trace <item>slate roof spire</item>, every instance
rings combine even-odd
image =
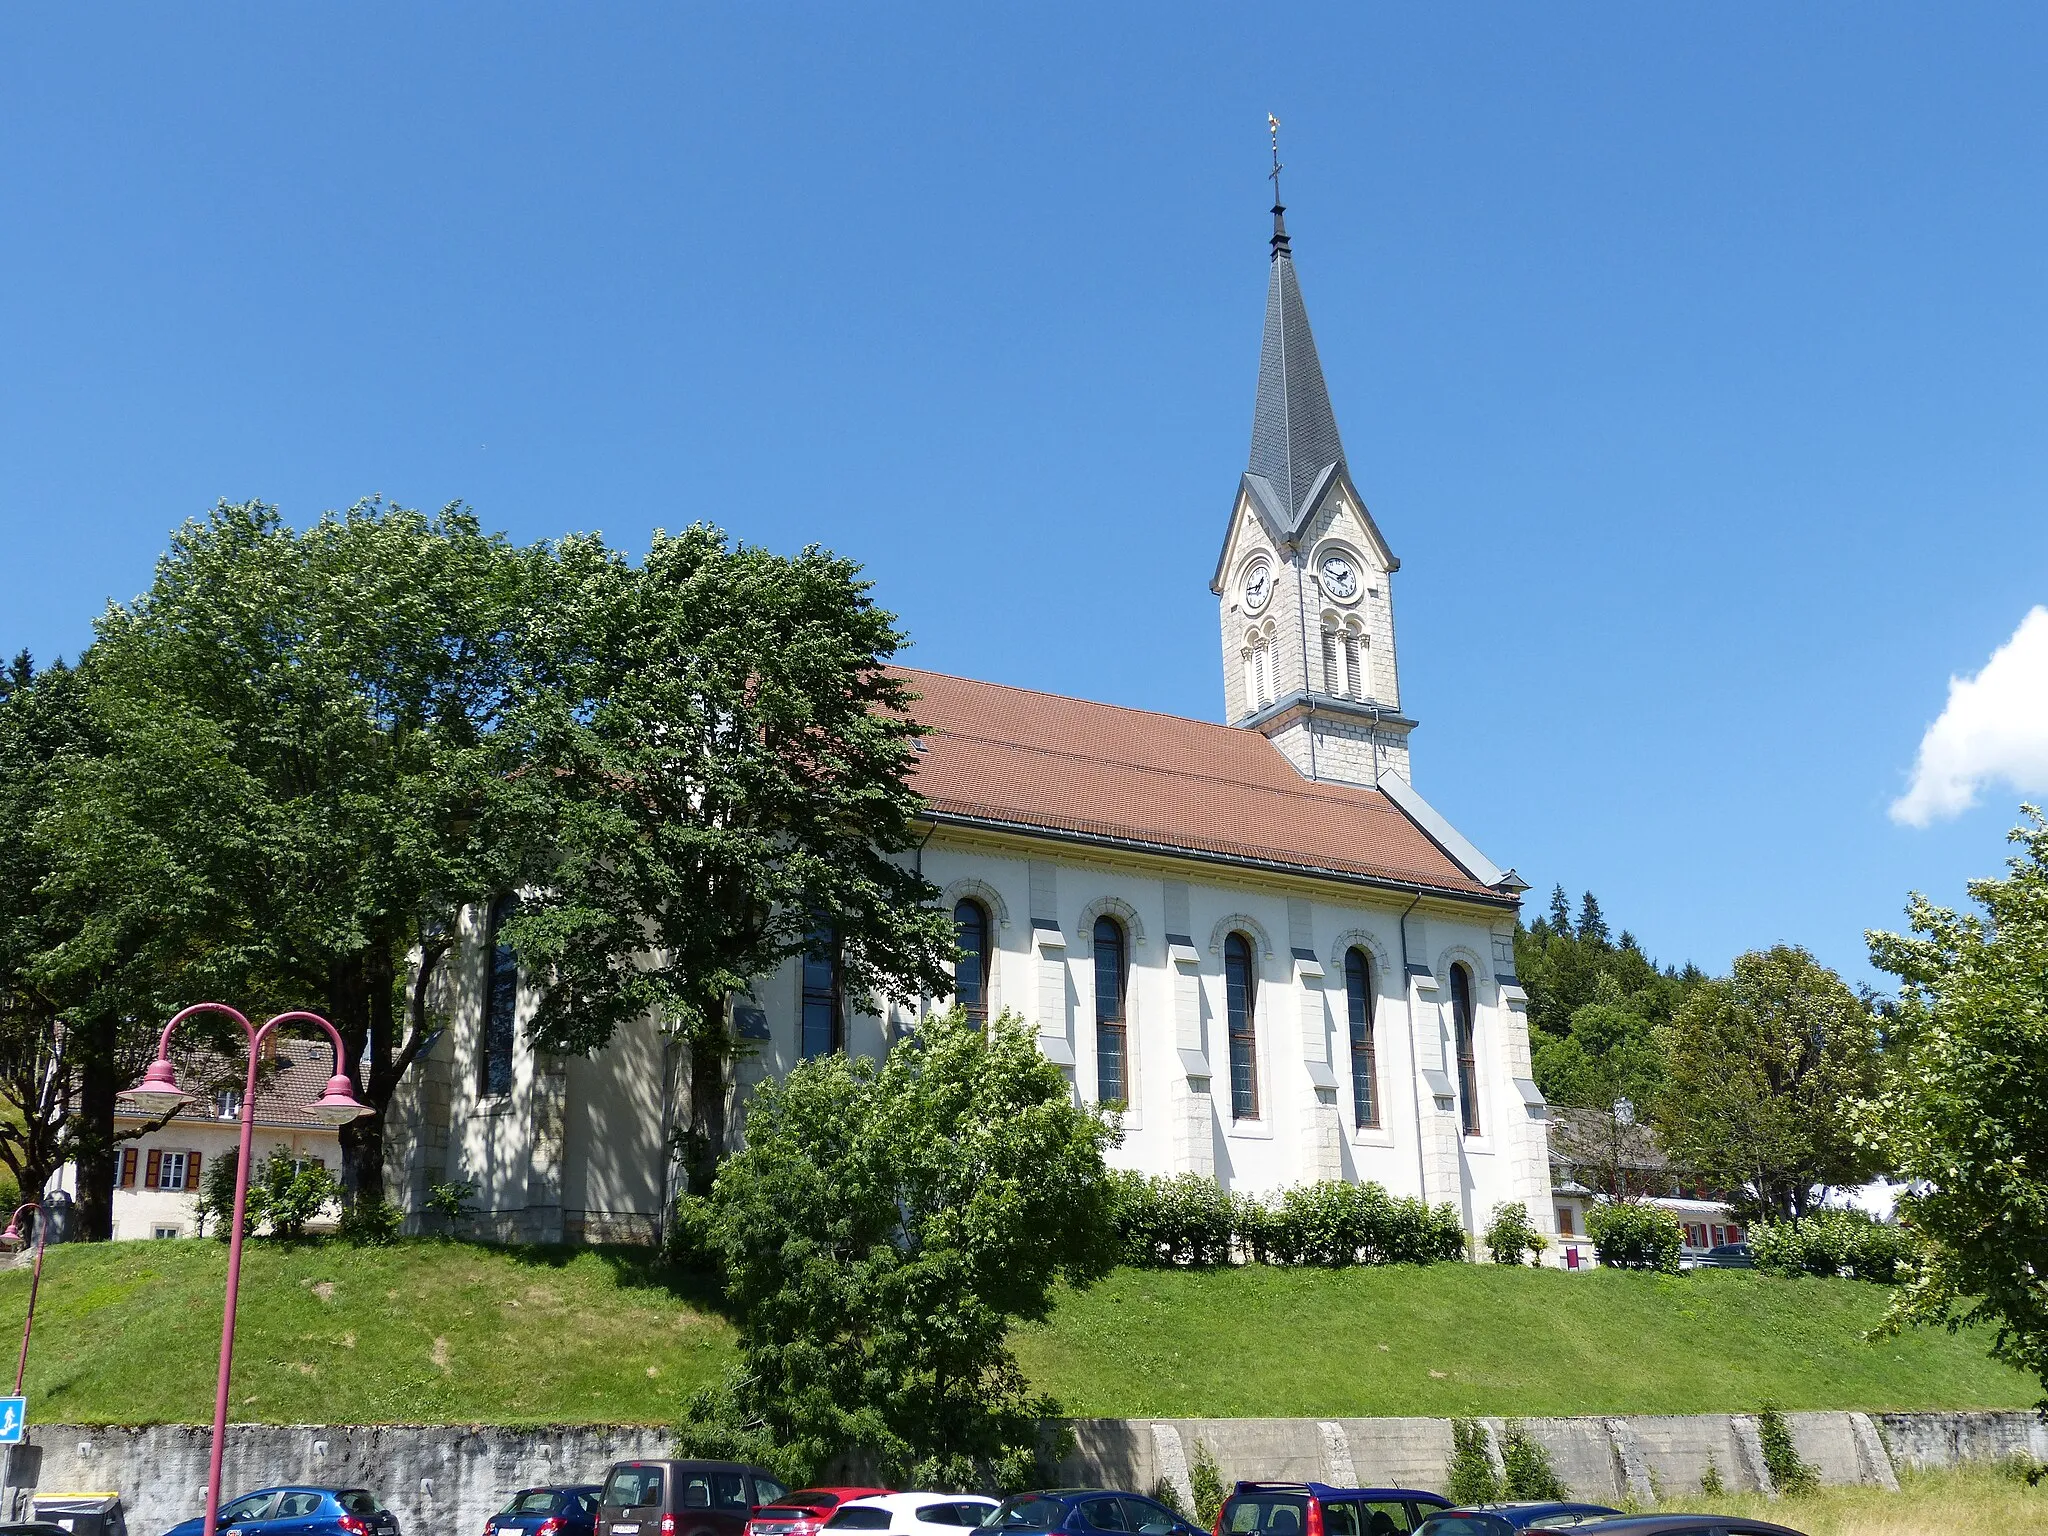
[[[1248,470],[1266,482],[1290,525],[1299,521],[1313,492],[1327,479],[1327,471],[1345,467],[1344,454],[1296,274],[1279,194],[1278,123],[1268,117],[1274,133],[1274,226],[1268,298]]]

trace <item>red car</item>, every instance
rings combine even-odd
[[[745,1536],[817,1536],[840,1504],[851,1499],[890,1492],[886,1489],[857,1487],[805,1488],[785,1495],[775,1503],[755,1509],[747,1524]]]

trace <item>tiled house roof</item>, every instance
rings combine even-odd
[[[910,712],[927,730],[913,784],[929,800],[934,820],[1045,832],[1070,839],[1462,896],[1512,906],[1513,900],[1477,882],[1379,790],[1305,780],[1273,745],[1254,731],[906,668],[898,671],[919,697]]]
[[[333,1050],[326,1040],[283,1039],[274,1041],[274,1058],[259,1075],[255,1123],[265,1127],[327,1130],[335,1129],[313,1109],[333,1071]],[[231,1090],[239,1097],[246,1079],[246,1060],[230,1060],[210,1050],[174,1050],[172,1054],[180,1087],[192,1098],[177,1111],[171,1123],[235,1121],[240,1114],[220,1115],[215,1097],[223,1090]],[[117,1118],[151,1121],[157,1117],[124,1092],[117,1100]]]

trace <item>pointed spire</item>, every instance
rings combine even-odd
[[[1291,524],[1300,520],[1309,499],[1334,467],[1344,466],[1344,453],[1295,272],[1279,194],[1278,122],[1268,114],[1273,140],[1274,222],[1271,272],[1248,471],[1264,479],[1278,498],[1285,500],[1284,515]]]

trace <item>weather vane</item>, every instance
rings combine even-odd
[[[1270,243],[1276,260],[1290,249],[1288,237],[1284,225],[1284,206],[1281,199],[1280,174],[1283,167],[1279,157],[1278,142],[1280,122],[1270,111],[1267,116],[1271,141],[1273,166],[1269,175],[1274,184],[1274,232]]]
[[[1269,175],[1275,186],[1275,197],[1276,205],[1280,200],[1280,184],[1279,179],[1282,168],[1278,150],[1278,138],[1281,125],[1277,117],[1268,112],[1267,117],[1271,142],[1273,167]]]

